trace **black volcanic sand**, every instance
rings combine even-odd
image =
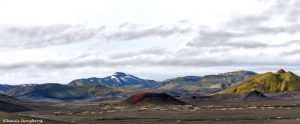
[[[55,105],[60,109],[54,109],[34,111],[18,112],[18,114],[59,121],[70,122],[74,122],[80,124],[127,124],[125,123],[134,124],[187,124],[196,124],[200,123],[209,124],[237,124],[246,123],[281,124],[283,123],[296,124],[300,123],[300,100],[290,99],[291,100],[286,99],[282,100],[278,99],[249,101],[238,100],[239,96],[218,96],[216,97],[202,97],[190,99],[186,98],[180,100],[192,103],[194,105],[160,105],[138,106],[133,107],[119,106],[115,104],[80,103],[78,104],[59,104]]]
[[[255,123],[272,124],[300,124],[300,91],[271,94],[263,94],[270,99],[259,99],[248,101],[241,99],[241,96],[235,95],[219,95],[200,97],[191,97],[177,98],[184,102],[191,103],[191,105],[149,105],[149,104],[142,106],[121,106],[118,104],[107,104],[109,103],[102,104],[94,102],[78,103],[58,103],[53,107],[51,108],[46,105],[42,109],[38,109],[33,111],[27,111],[14,113],[14,115],[18,114],[23,116],[47,119],[55,121],[83,124],[145,124],[202,124],[251,124]]]

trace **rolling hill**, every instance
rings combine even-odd
[[[72,86],[59,84],[53,83],[46,83],[48,84],[43,84],[31,86],[27,86],[16,88],[6,92],[6,94],[10,95],[10,96],[26,98],[43,98],[58,99],[62,100],[81,99],[96,96],[105,94],[111,92],[115,91],[119,91],[121,90],[106,87],[101,85],[95,86]]]
[[[139,106],[146,105],[183,105],[188,104],[175,98],[165,93],[139,93],[132,96],[126,100],[120,103],[123,105],[135,105]]]
[[[256,90],[263,93],[282,92],[285,91],[293,91],[300,90],[300,77],[292,72],[287,72],[282,69],[281,69],[274,73],[273,72],[269,72],[261,74],[256,75],[250,78],[246,79],[239,83],[223,91],[219,93],[226,94],[241,94],[255,90]]]
[[[12,85],[4,84],[0,84],[0,92],[6,92],[7,91],[18,87],[22,85]]]
[[[245,79],[253,76],[257,74],[256,73],[251,71],[247,71],[241,70],[242,71],[238,71],[223,73],[215,75],[197,76],[191,76],[179,77],[170,79],[163,81],[161,87],[160,85],[159,89],[183,89],[190,90],[209,89],[225,89]]]

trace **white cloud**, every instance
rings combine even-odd
[[[272,71],[278,68],[286,68],[298,72],[299,65],[300,31],[298,1],[294,0],[283,1],[247,0],[234,0],[222,1],[218,0],[196,1],[189,0],[185,1],[175,0],[161,1],[157,0],[151,1],[129,0],[125,2],[116,0],[106,1],[85,1],[79,0],[47,1],[31,0],[21,1],[0,1],[0,57],[4,59],[0,63],[0,73],[5,73],[0,80],[2,82],[26,83],[31,82],[62,82],[66,83],[76,78],[107,75],[116,71],[125,71],[140,76],[162,80],[172,76],[199,75],[244,69],[258,71]]]

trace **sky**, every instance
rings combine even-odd
[[[38,83],[67,83],[75,79],[93,77],[104,77],[117,72],[125,72],[139,77],[161,81],[172,77],[192,75],[196,76],[242,70],[250,70],[260,73],[268,71],[275,71],[281,68],[300,74],[300,0],[154,0],[148,1],[134,0],[27,0],[0,0],[0,71],[1,75],[0,83],[11,84]]]

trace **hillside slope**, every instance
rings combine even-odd
[[[249,78],[231,87],[226,90],[221,92],[221,93],[226,94],[240,94],[252,91],[252,90],[256,90],[264,93],[279,92],[288,91],[292,91],[299,90],[300,88],[300,77],[292,72],[286,72],[282,69],[274,73],[273,72],[269,72],[261,74],[259,74],[251,78]]]
[[[119,91],[116,89],[114,89],[99,85],[97,86],[71,86],[59,84],[51,83],[47,83],[49,84],[44,84],[32,86],[28,86],[16,88],[6,92],[6,94],[11,95],[9,96],[20,97],[39,98],[44,98],[59,99],[64,100],[77,99],[81,99],[96,96],[102,95],[113,91]]]
[[[0,111],[5,112],[13,112],[26,111],[31,110],[31,109],[21,105],[16,104],[14,103],[23,102],[12,97],[2,94],[0,94]]]
[[[169,79],[163,82],[159,89],[179,89],[194,90],[198,90],[204,88],[211,89],[215,88],[216,89],[225,89],[233,85],[242,80],[253,76],[257,74],[256,73],[251,71],[247,71],[241,70],[242,71],[238,71],[223,73],[215,75],[197,76],[190,76],[180,77]]]

